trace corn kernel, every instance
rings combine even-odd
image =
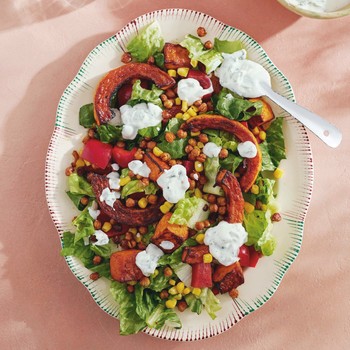
[[[182,120],[187,120],[191,117],[189,113],[186,112],[184,113],[182,118],[184,119]]]
[[[141,234],[139,233],[138,232],[135,236],[135,240],[137,243],[141,242],[142,238]]]
[[[185,67],[181,67],[177,69],[177,73],[178,75],[183,77],[187,77],[189,70],[189,68]]]
[[[181,105],[181,103],[182,103],[180,98],[178,96],[175,100],[175,105]]]
[[[202,244],[204,243],[205,234],[201,233],[197,234],[196,238],[195,238],[197,242],[197,243]]]
[[[85,166],[85,163],[83,159],[79,158],[76,162],[76,168],[77,168]]]
[[[184,282],[179,282],[176,286],[177,291],[178,293],[182,293],[185,287]]]
[[[197,147],[200,149],[204,148],[204,144],[201,142],[197,142]]]
[[[136,285],[137,283],[137,281],[128,281],[127,284],[130,285]]]
[[[284,172],[283,169],[279,168],[276,168],[273,174],[273,175],[275,179],[279,179],[283,176]]]
[[[157,269],[155,270],[154,271],[152,275],[151,274],[152,278],[153,278],[157,277],[159,273],[159,270]]]
[[[171,309],[175,308],[176,304],[177,304],[177,300],[175,299],[169,299],[165,302],[165,306],[169,309]]]
[[[258,127],[254,127],[252,130],[252,132],[255,136],[259,135],[260,130],[259,129]]]
[[[251,190],[251,193],[255,194],[259,194],[259,186],[255,184],[253,185],[252,186],[250,192]]]
[[[181,300],[182,298],[182,294],[178,294],[173,297],[175,300]]]
[[[170,279],[169,282],[170,285],[175,286],[176,285],[176,281],[174,279]]]
[[[164,153],[161,149],[156,146],[157,147],[154,147],[152,151],[154,152],[152,153],[158,157]]]
[[[161,210],[163,214],[165,214],[170,211],[170,210],[173,206],[173,204],[169,202],[166,201],[163,205],[160,206],[160,210]]]
[[[90,166],[91,164],[89,161],[85,160],[84,161],[84,162],[86,166]]]
[[[192,107],[188,109],[187,112],[192,117],[196,116],[197,114],[193,108]],[[197,136],[201,133],[199,131]]]
[[[182,112],[186,112],[188,108],[188,102],[184,100],[182,100],[182,109],[181,107]]]
[[[198,61],[194,59],[191,59],[190,63],[193,68],[196,68],[198,64]]]
[[[178,113],[174,116],[178,119],[182,119],[183,117],[183,113]]]
[[[211,263],[213,260],[213,256],[209,253],[205,254],[203,256],[203,263]]]
[[[103,232],[107,232],[111,230],[112,226],[110,222],[105,222],[102,227],[102,230]]]
[[[171,287],[168,291],[168,292],[170,295],[174,295],[178,294],[176,287],[174,286],[175,287]]]
[[[261,131],[260,130],[259,135],[260,140],[264,141],[266,138],[266,132],[265,131]]]
[[[178,76],[177,75],[177,74],[176,70],[173,69],[169,69],[167,72],[169,76],[174,77]]]
[[[254,205],[250,204],[252,203],[246,202],[244,204],[244,208],[247,213],[252,213],[254,210],[255,209]]]
[[[138,202],[138,206],[143,209],[147,207],[148,203],[147,199],[148,198],[145,197],[141,198]]]
[[[263,211],[267,211],[267,205],[266,204],[262,204],[261,206],[261,210]]]
[[[120,183],[119,181],[120,186],[124,186],[131,181],[131,178],[128,176],[125,177],[120,179]]]
[[[199,109],[198,108],[197,106],[193,105],[190,107],[197,113]]]
[[[199,136],[200,135],[200,131],[196,132],[191,132],[191,136],[194,137]],[[190,107],[189,111],[191,109]]]
[[[234,172],[234,175],[236,178],[240,177],[240,173],[238,172]]]
[[[128,231],[135,235],[136,233],[137,235],[137,229],[133,227],[134,228],[129,228],[129,230]]]
[[[202,172],[204,169],[203,163],[199,162],[200,161],[195,161],[195,171],[198,172]]]
[[[200,189],[196,188],[194,192],[195,197],[200,198],[202,198],[203,195]]]
[[[191,291],[192,290],[188,287],[184,288],[184,289],[182,293],[184,295],[186,295],[190,293]]]
[[[192,294],[197,295],[195,296],[200,296],[201,292],[201,289],[199,288],[193,288],[192,290]]]

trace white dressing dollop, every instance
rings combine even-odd
[[[120,198],[120,192],[112,191],[107,187],[102,191],[102,192],[100,196],[100,201],[103,202],[103,201],[108,205],[111,207],[113,207],[115,201]]]
[[[96,202],[94,200],[91,205],[88,209],[88,211],[93,220],[96,220],[97,218],[100,214],[100,210],[98,210],[98,206]]]
[[[188,178],[186,174],[186,169],[183,165],[177,164],[173,166],[168,170],[164,170],[164,172],[157,180],[158,185],[162,188],[163,192],[163,196],[168,202],[173,203],[177,203],[181,199],[185,197],[185,193],[190,186]]]
[[[124,105],[120,107],[121,117],[123,124],[122,133],[123,139],[134,140],[139,130],[145,128],[149,127],[156,126],[162,121],[162,109],[158,106],[154,104],[150,103],[140,103],[132,107],[128,105]]]
[[[110,189],[117,190],[121,189],[120,188],[120,176],[118,172],[112,172],[106,175],[109,180],[109,185]]]
[[[223,53],[224,60],[220,67],[216,70],[215,74],[219,79],[221,85],[235,92],[239,95],[248,98],[260,97],[265,94],[264,89],[260,87],[260,83],[266,84],[271,88],[271,79],[269,74],[264,67],[257,63],[250,60],[246,59],[247,54],[246,50],[243,49],[231,54],[227,54]]]
[[[112,163],[111,166],[114,171],[118,171],[120,168],[118,164],[116,163]]]
[[[94,234],[97,240],[97,241],[92,244],[95,245],[99,245],[97,246],[108,244],[109,242],[109,238],[107,234],[101,230],[96,230]]]
[[[174,248],[174,246],[175,246],[173,242],[165,240],[163,241],[158,245],[162,248],[166,250],[170,250]]]
[[[239,260],[238,255],[240,247],[246,242],[248,237],[247,233],[241,223],[229,223],[225,221],[221,221],[217,226],[207,229],[205,234],[204,243],[209,246],[209,250],[215,259],[217,259],[220,264],[227,266],[232,264]]]
[[[203,152],[206,156],[210,158],[214,157],[218,157],[219,154],[222,148],[223,147],[218,146],[214,143],[213,142],[209,142],[205,144],[203,148]]]
[[[154,273],[155,270],[157,266],[159,258],[163,255],[164,255],[163,251],[155,245],[151,243],[147,246],[146,250],[139,252],[136,256],[136,264],[145,276],[149,276]]]
[[[239,143],[237,149],[240,156],[246,158],[254,158],[257,154],[257,149],[254,143],[250,141],[244,141],[246,142]]]
[[[142,162],[139,160],[134,160],[128,163],[128,167],[135,175],[139,175],[143,177],[148,177],[151,171],[151,170],[147,165],[147,164]]]
[[[180,99],[188,102],[189,105],[193,104],[196,101],[200,99],[207,94],[213,92],[213,88],[212,84],[208,89],[203,89],[198,80],[191,78],[187,78],[185,79],[181,79],[178,83],[177,92]]]
[[[298,8],[310,11],[319,12],[317,13],[330,12],[337,11],[350,4],[350,0],[287,0],[287,3]]]

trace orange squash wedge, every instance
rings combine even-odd
[[[97,125],[105,123],[112,119],[113,115],[110,106],[111,99],[119,88],[125,83],[126,83],[133,79],[143,79],[153,81],[157,87],[165,90],[175,84],[175,80],[166,73],[157,67],[144,63],[129,63],[110,71],[99,83],[96,90],[94,100],[94,115]]]
[[[183,128],[187,130],[194,130],[199,131],[205,129],[214,129],[228,132],[232,134],[241,142],[250,141],[254,143],[257,149],[257,155],[253,158],[246,158],[245,162],[246,164],[246,170],[240,178],[240,183],[241,189],[246,193],[254,183],[261,169],[262,159],[261,151],[255,137],[249,129],[237,121],[231,120],[219,115],[202,114],[191,118],[183,125]]]

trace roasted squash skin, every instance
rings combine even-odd
[[[251,128],[265,124],[271,122],[274,118],[274,114],[270,105],[265,101],[261,98],[255,98],[253,99],[249,99],[250,102],[261,102],[263,106],[262,111],[260,115],[253,116],[253,117],[249,119],[248,123]]]
[[[254,143],[257,149],[257,155],[253,158],[245,158],[246,170],[240,178],[240,185],[243,191],[247,192],[255,182],[261,168],[262,161],[262,157],[260,148],[255,137],[248,128],[247,128],[239,122],[224,117],[219,115],[202,114],[191,118],[181,126],[186,130],[194,130],[213,129],[225,131],[231,133],[241,142],[250,141]]]
[[[141,270],[137,267],[136,262],[136,255],[142,250],[131,249],[129,250],[117,251],[111,255],[110,260],[110,270],[112,278],[117,281],[120,282],[139,281],[143,276]]]
[[[157,157],[152,153],[150,152],[145,152],[144,159],[144,161],[151,170],[149,177],[152,181],[156,182],[158,178],[164,171],[164,170],[168,170],[169,168],[168,164]]]
[[[218,287],[219,291],[223,294],[237,288],[240,285],[244,283],[244,277],[242,268],[239,262],[235,262],[234,264],[227,266],[222,265],[218,265],[215,269],[213,276],[213,280]]]
[[[95,174],[89,174],[87,179],[91,182],[92,188],[100,207],[103,212],[111,218],[115,219],[118,223],[123,224],[134,227],[141,226],[146,226],[153,223],[158,221],[162,218],[163,214],[160,210],[160,207],[165,200],[159,200],[158,204],[151,205],[144,209],[130,208],[126,207],[121,201],[117,199],[114,203],[113,207],[107,205],[104,201],[100,201],[100,197],[103,190],[109,186],[108,178],[107,177]]]
[[[155,66],[144,63],[129,63],[112,70],[105,76],[100,81],[95,92],[94,101],[94,115],[97,125],[105,123],[112,119],[113,115],[110,106],[111,99],[115,94],[119,87],[133,79],[143,79],[153,81],[156,85],[158,87],[165,90],[175,84],[175,80],[162,70]]]
[[[182,262],[190,264],[203,263],[203,255],[209,253],[209,247],[203,244],[201,245],[190,247],[186,247],[183,249],[182,256]]]
[[[191,67],[191,61],[189,57],[189,51],[185,48],[178,44],[166,43],[165,43],[163,51],[164,55],[164,64],[165,68],[170,69],[175,69],[183,67]]]
[[[242,223],[244,216],[244,201],[241,189],[237,179],[230,171],[226,170],[221,170],[218,174],[216,180],[216,184],[220,186],[223,190],[225,194],[227,210],[225,220],[230,223]]]
[[[161,248],[164,252],[168,253],[172,252],[182,245],[184,241],[188,238],[188,227],[184,225],[173,224],[169,223],[172,213],[168,211],[162,218],[157,225],[154,234],[151,239],[153,243]],[[168,241],[173,243],[174,247],[170,249],[165,249],[160,246],[163,241]]]

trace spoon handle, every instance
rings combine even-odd
[[[265,84],[261,84],[265,92],[265,95],[298,120],[317,136],[325,143],[329,146],[334,148],[338,147],[341,142],[342,138],[342,134],[339,129],[334,126],[324,119],[306,109],[274,92],[269,86]]]

